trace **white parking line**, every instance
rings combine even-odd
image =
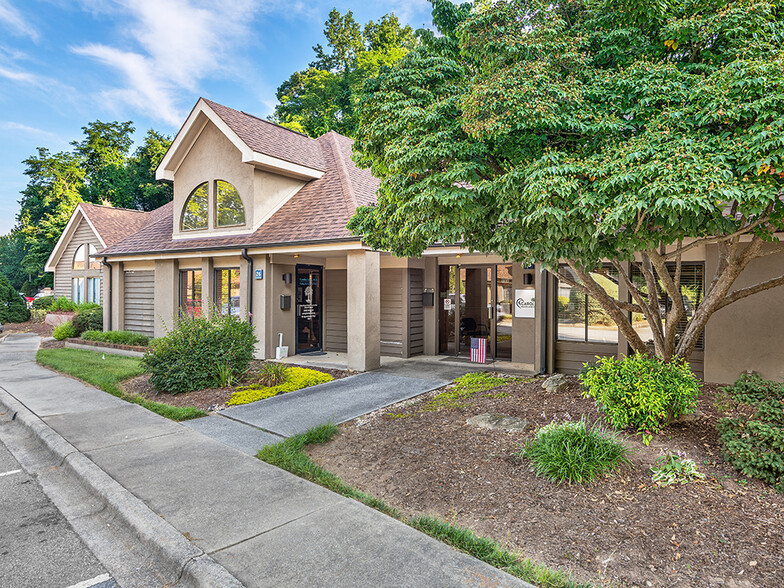
[[[91,587],[111,579],[111,576],[107,573],[91,579],[80,582],[67,588],[91,588]]]
[[[1,473],[0,472],[0,477],[1,477],[18,473],[22,472],[21,468],[16,470],[13,470]]]

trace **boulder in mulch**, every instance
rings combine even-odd
[[[555,392],[559,392],[569,385],[569,381],[565,375],[558,373],[560,374],[555,374],[546,379],[542,384],[542,388],[551,393]]]

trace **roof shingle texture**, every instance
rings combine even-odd
[[[150,212],[105,206],[85,202],[81,202],[78,206],[98,233],[100,237],[108,247],[123,240],[139,230],[155,218],[160,216],[166,206],[160,208],[155,211]]]
[[[308,182],[262,225],[255,232],[243,235],[202,237],[190,239],[173,239],[174,213],[171,203],[151,213],[158,215],[138,231],[104,250],[103,254],[114,255],[176,251],[187,251],[234,247],[244,247],[325,241],[346,240],[354,238],[345,226],[358,205],[374,204],[379,183],[368,170],[357,168],[351,159],[352,140],[331,130],[316,140],[291,133],[296,137],[301,137],[310,143],[310,148],[317,149],[325,172],[321,178]],[[267,132],[272,125],[259,119],[253,119],[258,122],[257,133]]]
[[[325,164],[321,152],[311,138],[273,123],[202,98],[240,139],[254,151],[293,163],[319,170],[325,171]]]

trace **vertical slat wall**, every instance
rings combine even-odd
[[[403,345],[404,337],[404,298],[405,284],[404,280],[405,270],[401,268],[382,269],[380,273],[381,291],[380,301],[381,311],[381,355],[404,357]]]
[[[408,356],[424,354],[424,313],[422,301],[424,289],[424,271],[421,269],[409,269],[409,308],[408,331]]]
[[[124,329],[145,334],[149,336],[154,336],[154,271],[125,271],[124,276]]]
[[[326,351],[347,353],[347,270],[325,270],[325,321],[324,348]]]
[[[86,243],[91,244],[99,251],[103,248],[89,224],[83,220],[78,220],[79,223],[69,242],[67,244],[63,253],[55,267],[54,284],[54,295],[57,297],[65,297],[71,300],[72,294],[72,286],[73,266],[74,256],[79,246]],[[79,275],[102,276],[101,270],[91,270],[87,272],[82,271]]]

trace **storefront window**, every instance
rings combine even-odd
[[[685,313],[676,327],[676,332],[678,336],[684,332],[699,303],[702,301],[704,284],[704,266],[700,263],[683,263],[681,270],[681,290]],[[632,313],[632,323],[637,333],[643,341],[652,344],[653,336],[650,326],[641,313]],[[672,309],[672,300],[667,294],[661,281],[656,282],[657,291],[655,295],[658,299],[663,325],[667,324],[664,317]],[[637,263],[632,266],[631,277],[632,281],[642,294],[647,297],[648,293],[647,283]],[[697,342],[696,349],[704,349],[704,332]],[[675,272],[675,264],[667,264],[668,270],[673,277]]]
[[[189,316],[197,318],[201,316],[202,312],[202,274],[201,270],[189,270],[185,271],[180,271],[180,307],[182,312]]]
[[[221,269],[215,270],[215,301],[218,308],[221,313],[239,316],[240,310],[240,269]]]
[[[557,290],[557,340],[604,343],[618,343],[618,332],[616,324],[605,309],[593,298],[559,279]],[[613,268],[606,268],[606,272],[590,274],[595,281],[606,291],[609,296],[617,299],[618,293],[618,272]],[[575,281],[580,282],[575,273],[567,266],[560,266],[560,272]]]

